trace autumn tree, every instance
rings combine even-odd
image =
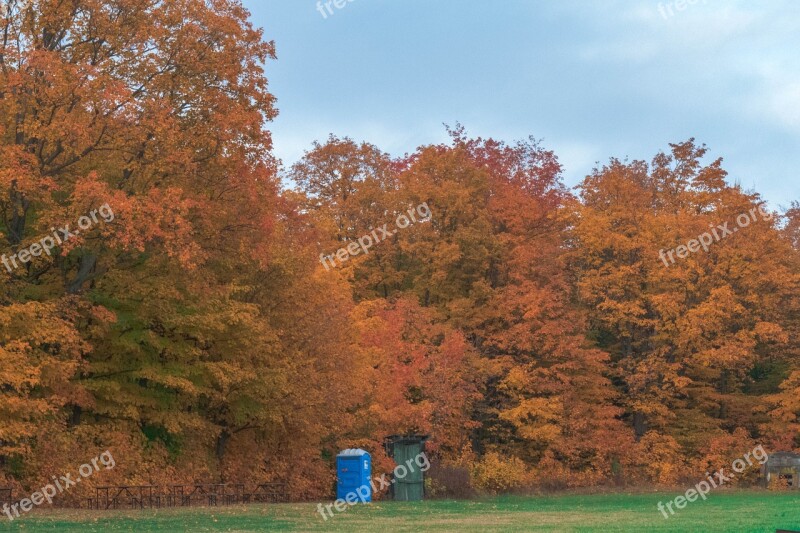
[[[279,401],[304,388],[302,366],[322,365],[319,352],[308,352],[282,325],[298,310],[289,296],[275,303],[257,285],[267,277],[273,286],[302,288],[292,276],[306,276],[307,270],[286,267],[297,262],[313,268],[314,262],[281,247],[292,240],[279,220],[287,205],[281,200],[266,122],[277,114],[263,69],[275,50],[249,22],[247,12],[238,1],[37,1],[5,3],[0,61],[0,182],[0,228],[11,256],[58,227],[70,224],[106,203],[113,215],[21,267],[4,272],[4,290],[1,314],[9,325],[1,344],[5,358],[27,357],[31,363],[6,380],[20,407],[8,403],[2,423],[8,428],[9,453],[30,453],[26,476],[34,476],[43,453],[64,463],[90,443],[111,443],[124,448],[129,472],[151,477],[145,481],[220,479],[242,467],[229,463],[230,443],[261,438],[284,424],[301,401]],[[45,445],[27,447],[38,412],[53,418],[62,430]],[[36,316],[36,342],[30,342],[24,316]],[[339,331],[332,339],[322,336],[315,346],[339,342]],[[322,295],[327,292],[318,284],[311,292]],[[58,336],[65,339],[56,346],[49,340]],[[264,476],[263,467],[249,475]]]
[[[792,272],[790,249],[778,233],[775,220],[756,194],[749,194],[725,182],[726,174],[719,160],[702,165],[706,150],[690,141],[672,145],[670,153],[657,155],[650,166],[643,162],[626,163],[614,160],[588,177],[581,186],[581,200],[573,233],[581,299],[590,309],[592,334],[611,355],[614,373],[622,391],[627,417],[639,437],[652,430],[692,452],[703,448],[711,438],[742,428],[756,436],[763,421],[765,394],[780,383],[788,325],[786,310],[792,308],[798,280]],[[705,247],[670,258],[669,252],[707,233],[726,236],[714,239]]]

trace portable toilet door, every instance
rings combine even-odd
[[[371,457],[369,453],[361,449],[348,449],[341,452],[337,455],[337,499],[347,500],[348,494],[355,494],[359,501],[367,502],[371,502],[372,492],[370,483],[371,469]]]

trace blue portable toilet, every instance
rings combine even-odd
[[[361,449],[345,449],[337,455],[337,499],[342,499],[346,500],[348,494],[356,494],[360,500],[367,502],[371,502],[372,491],[370,482],[371,470],[371,457],[369,453]]]

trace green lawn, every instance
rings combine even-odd
[[[222,508],[167,509],[156,511],[131,511],[119,512],[85,511],[41,512],[11,523],[5,519],[0,531],[34,531],[87,532],[123,531],[193,532],[214,531],[242,532],[271,531],[370,531],[381,533],[400,531],[558,531],[607,532],[623,531],[638,532],[773,532],[777,529],[800,530],[800,494],[757,492],[720,492],[709,495],[709,500],[691,503],[675,516],[665,520],[655,507],[658,502],[671,500],[676,494],[630,494],[566,495],[531,497],[507,497],[477,501],[432,501],[417,503],[381,502],[347,509],[326,522],[316,513],[316,504],[257,505]]]

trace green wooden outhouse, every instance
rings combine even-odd
[[[424,499],[424,474],[417,462],[418,457],[424,453],[425,443],[429,437],[425,435],[410,434],[412,435],[393,435],[386,438],[384,444],[388,455],[393,458],[398,467],[396,471],[404,474],[403,476],[395,475],[393,480],[391,492],[394,500],[399,501],[419,501]],[[412,465],[407,468],[400,468],[408,465]]]

